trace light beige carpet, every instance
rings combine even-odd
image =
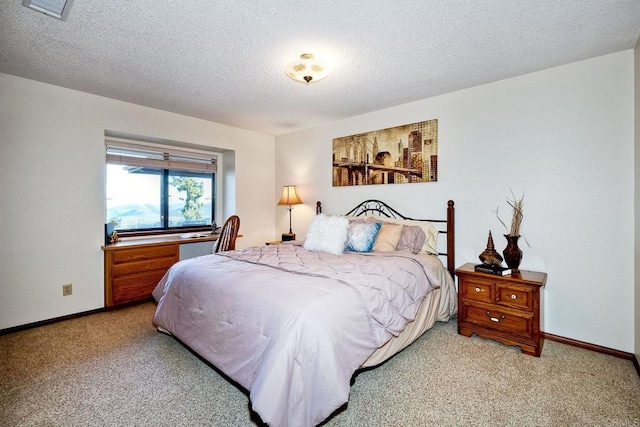
[[[155,305],[146,304],[61,322],[0,337],[0,426],[252,426],[246,395],[171,337],[156,332],[151,322]],[[541,359],[521,354],[518,349],[475,337],[468,338],[457,335],[455,320],[445,324],[438,324],[410,347],[383,365],[359,374],[352,388],[348,408],[327,421],[327,426],[640,426],[640,381],[632,362],[550,341],[546,341]]]

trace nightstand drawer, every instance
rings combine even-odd
[[[494,302],[494,296],[495,282],[491,280],[478,280],[474,278],[471,278],[462,282],[460,293],[462,297],[467,299],[489,303]]]
[[[489,328],[497,329],[503,331],[509,331],[529,336],[532,336],[532,317],[525,317],[514,314],[506,310],[502,310],[495,308],[485,308],[478,306],[463,304],[463,320],[469,322]]]
[[[496,286],[496,303],[501,305],[518,309],[524,309],[529,311],[533,311],[533,291],[531,287],[523,286],[511,283],[498,283]]]

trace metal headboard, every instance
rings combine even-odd
[[[345,216],[359,216],[371,214],[389,218],[403,219],[417,221],[422,221],[442,224],[446,225],[444,230],[438,230],[439,235],[446,234],[446,251],[437,254],[446,257],[447,261],[447,268],[453,278],[454,277],[455,263],[455,209],[453,200],[448,200],[446,219],[419,219],[408,217],[402,214],[382,201],[373,199],[370,199],[362,202],[348,212]],[[316,202],[316,215],[322,212],[321,202]]]

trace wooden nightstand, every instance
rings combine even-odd
[[[506,345],[520,346],[523,353],[539,357],[544,343],[540,333],[540,320],[541,290],[547,279],[547,273],[522,270],[507,276],[500,276],[475,272],[473,263],[468,263],[455,270],[458,280],[458,333],[469,337],[473,334],[498,341]]]
[[[276,241],[271,241],[264,243],[267,245],[278,245],[282,243],[281,239]]]

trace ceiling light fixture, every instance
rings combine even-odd
[[[24,6],[50,16],[64,21],[67,17],[73,0],[23,0],[22,4]]]
[[[285,69],[285,73],[291,78],[297,81],[307,83],[316,82],[326,77],[328,73],[325,65],[322,61],[316,60],[312,54],[307,53],[300,55],[300,59],[294,61],[288,64]]]

